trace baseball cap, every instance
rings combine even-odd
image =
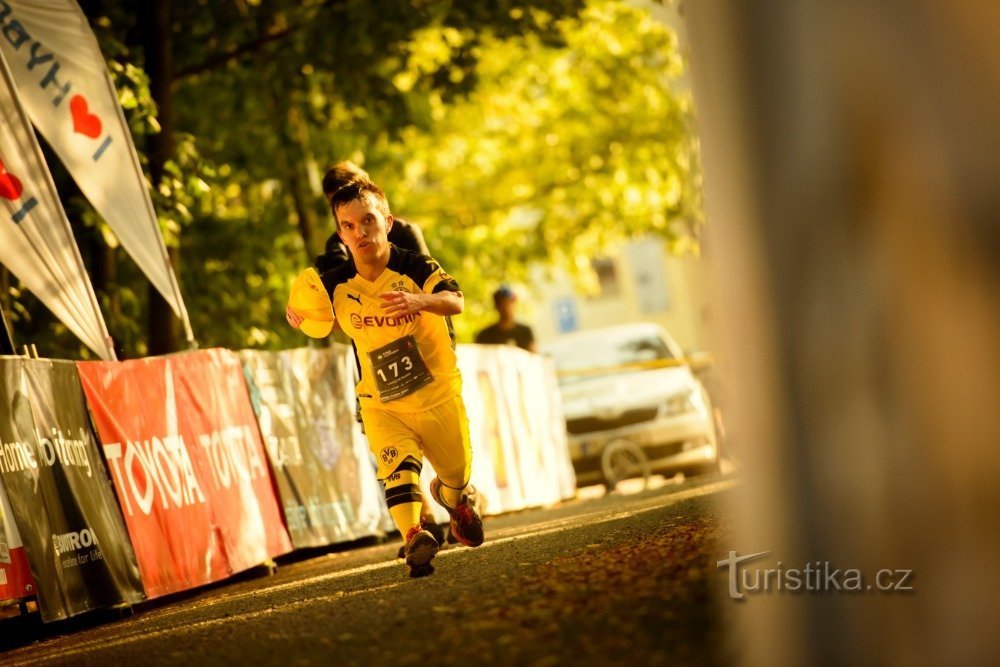
[[[329,334],[333,327],[334,317],[329,295],[318,274],[314,268],[309,268],[299,274],[292,283],[288,304],[293,310],[304,318],[300,325],[300,330],[307,335],[314,338],[322,338]]]

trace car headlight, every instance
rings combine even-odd
[[[706,395],[703,390],[695,390],[690,394],[689,399],[694,410],[703,413],[708,413],[708,409],[706,399]]]
[[[674,417],[689,412],[694,411],[696,408],[693,402],[693,392],[690,391],[682,393],[676,394],[668,398],[659,408],[658,413],[658,417]]]

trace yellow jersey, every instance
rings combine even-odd
[[[399,412],[418,412],[438,405],[461,394],[461,379],[444,316],[424,312],[411,315],[386,316],[380,294],[395,291],[430,294],[446,290],[460,292],[457,282],[429,256],[391,246],[388,264],[378,279],[370,281],[359,275],[352,260],[320,275],[330,296],[335,319],[355,344],[362,376],[356,388],[363,408],[376,408]]]

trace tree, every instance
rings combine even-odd
[[[459,279],[469,296],[469,317],[459,318],[460,334],[481,323],[487,292],[499,277],[516,280],[537,262],[574,267],[614,241],[654,230],[678,248],[696,247],[700,221],[700,180],[689,96],[673,89],[684,68],[672,33],[640,10],[612,0],[504,2],[305,0],[173,3],[169,20],[139,21],[128,2],[94,0],[84,5],[107,57],[138,147],[150,174],[154,202],[168,245],[185,258],[178,275],[196,335],[203,346],[279,348],[302,344],[301,336],[284,325],[283,308],[291,277],[310,262],[330,231],[330,218],[318,186],[325,165],[346,157],[362,163],[388,191],[394,209],[424,225],[432,250]],[[95,274],[111,332],[127,357],[147,354],[149,306],[145,279],[113,244],[110,251],[84,252]],[[89,208],[74,197],[71,218],[85,223],[78,231],[98,245],[111,236]],[[165,44],[149,26],[169,25],[172,49],[153,57]],[[154,97],[159,97],[163,123],[157,122]]]
[[[173,59],[172,38],[170,31],[170,0],[150,0],[140,5],[139,16],[146,68],[150,83],[150,93],[157,107],[159,131],[147,137],[147,165],[152,183],[159,185],[163,180],[167,163],[174,155],[173,105],[172,100]],[[176,318],[165,298],[151,284],[147,289],[149,309],[149,354],[160,354],[175,351],[178,347]],[[172,244],[167,250],[175,273],[179,271],[178,245]]]
[[[385,186],[395,194],[395,207],[425,224],[430,245],[450,271],[473,279],[466,281],[472,307],[461,321],[466,335],[490,315],[488,292],[498,281],[524,278],[530,264],[556,264],[571,270],[586,266],[608,246],[632,236],[653,233],[663,236],[676,252],[697,251],[701,214],[700,175],[691,96],[679,85],[684,69],[674,33],[645,12],[618,2],[591,2],[581,15],[551,22],[560,39],[548,43],[532,34],[511,38],[480,35],[476,88],[458,100],[444,101],[425,79],[463,38],[426,32],[415,35],[406,68],[397,75],[397,85],[411,92],[411,104],[425,113],[428,128],[408,127],[389,152]]]
[[[445,100],[457,100],[475,87],[480,34],[492,39],[529,32],[548,44],[563,39],[547,12],[518,10],[513,3],[377,2],[271,3],[243,6],[243,15],[236,20],[237,5],[176,8],[175,24],[185,27],[175,33],[177,127],[198,138],[198,151],[211,162],[226,167],[229,213],[198,216],[185,228],[184,253],[205,258],[200,267],[187,265],[181,280],[227,287],[219,294],[194,291],[191,317],[211,321],[211,327],[195,326],[205,344],[280,346],[300,343],[302,339],[283,325],[283,306],[290,277],[320,251],[329,232],[329,215],[318,187],[324,166],[348,155],[369,154],[375,161],[400,149],[400,137],[407,129],[426,125],[427,118],[413,102],[412,91],[399,87],[396,75],[410,55],[415,35],[438,32],[466,35],[436,68],[424,71],[423,87]],[[518,7],[545,5],[560,16],[579,11],[581,2],[519,2]],[[225,236],[241,239],[240,247],[226,247]],[[236,325],[233,331],[221,332],[219,320]]]

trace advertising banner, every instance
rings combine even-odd
[[[544,391],[548,401],[547,421],[546,428],[553,455],[559,494],[562,499],[568,499],[575,496],[577,488],[576,477],[571,458],[559,384],[555,362],[552,358],[542,356],[541,362]]]
[[[463,397],[469,418],[474,460],[472,481],[488,498],[488,514],[520,510],[529,507],[554,503],[573,496],[576,490],[575,479],[569,454],[554,364],[549,359],[509,346],[461,345],[457,349],[459,366],[463,377]]]
[[[321,546],[376,534],[384,526],[386,513],[381,487],[375,478],[366,443],[356,436],[357,426],[354,418],[353,359],[349,346],[335,345],[327,349],[303,348],[278,352],[240,351],[254,408],[277,485],[280,499],[293,545],[297,548]]]
[[[492,395],[492,408],[495,412],[496,428],[499,437],[493,439],[493,447],[490,452],[498,482],[503,511],[516,511],[526,508],[524,482],[521,474],[521,449],[524,445],[523,428],[517,420],[517,394],[519,390],[513,370],[504,361],[502,353],[508,350],[503,346],[485,346],[480,355],[480,388]]]
[[[72,232],[31,125],[22,107],[9,70],[0,50],[0,262],[14,273],[72,332],[101,358],[113,360],[114,354],[102,315]]]
[[[78,368],[139,563],[147,595],[154,597],[215,581],[289,551],[291,545],[281,517],[238,357],[232,352],[217,349],[123,362],[79,362]]]
[[[219,534],[214,529],[203,478],[197,475],[190,451],[195,444],[190,435],[181,431],[184,415],[178,415],[173,368],[166,357],[115,363],[83,362],[78,364],[81,379],[139,564],[146,593],[152,598],[222,579],[230,574]]]
[[[92,432],[75,367],[71,362],[3,358],[0,362],[0,413],[6,417],[0,420],[0,473],[36,585],[39,610],[44,621],[61,619],[92,609],[118,604],[139,602],[143,597],[138,568]]]
[[[13,516],[0,474],[0,602],[4,602],[34,596],[35,588],[26,555]]]
[[[491,354],[492,348],[486,346],[464,345],[458,347],[458,364],[463,377],[463,399],[469,421],[469,430],[473,453],[472,484],[488,498],[487,513],[499,513],[505,511],[505,504],[509,505],[508,497],[511,489],[511,480],[507,473],[505,459],[504,435],[499,418],[496,389],[492,377],[485,364],[485,357]]]
[[[506,411],[514,446],[513,464],[517,470],[516,474],[521,483],[521,500],[525,507],[542,504],[539,487],[540,481],[538,449],[539,443],[533,439],[524,403],[524,384],[522,380],[521,354],[530,354],[514,347],[493,345],[493,351],[496,356],[496,366],[499,371],[500,391]]]
[[[520,388],[518,393],[520,414],[524,427],[525,438],[522,459],[525,469],[522,476],[526,502],[531,506],[557,503],[561,498],[556,449],[550,437],[548,414],[550,406],[544,374],[545,370],[542,357],[511,346],[506,351],[511,358],[511,366],[515,368]]]
[[[211,349],[203,351],[170,356],[170,363],[176,368],[178,413],[183,416],[184,426],[197,444],[195,458],[208,484],[214,521],[222,536],[231,569],[236,572],[258,565],[267,559],[290,552],[292,547],[282,518],[259,429],[251,404],[241,362],[237,354],[226,349]]]
[[[104,59],[86,18],[74,0],[0,0],[0,47],[10,68],[22,102],[32,121],[64,164],[86,197],[115,233],[124,248],[188,327],[187,317],[135,149]]]

